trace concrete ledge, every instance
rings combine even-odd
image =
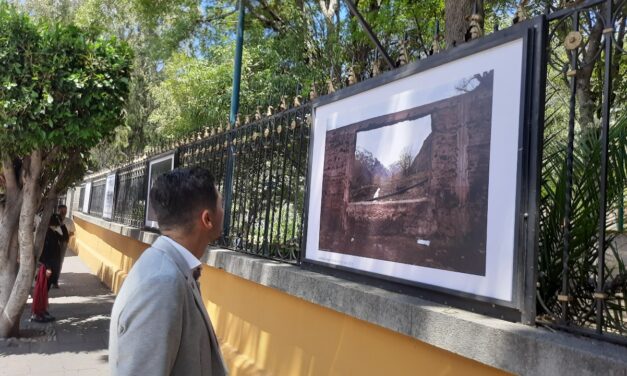
[[[85,214],[80,212],[73,212],[71,217],[77,217],[88,222],[99,226],[113,232],[139,241],[148,244],[152,244],[159,236],[159,234],[153,232],[145,231],[132,227],[112,222]]]
[[[224,249],[209,249],[206,264],[253,282],[278,290],[307,301],[386,328],[459,355],[515,374],[528,375],[627,375],[627,348],[562,332],[555,332],[500,320],[445,306],[417,298],[307,270],[298,267]],[[115,232],[149,244],[157,238],[156,234],[142,231],[76,213],[80,218]]]

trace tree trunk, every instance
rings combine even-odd
[[[22,197],[15,174],[13,162],[6,157],[2,164],[3,175],[6,189],[4,209],[0,218],[0,313],[3,312],[7,304],[17,273],[17,229],[22,202]]]
[[[34,227],[34,219],[42,193],[39,182],[42,166],[42,159],[40,151],[34,151],[25,161],[22,170],[23,189],[18,231],[19,257],[19,269],[7,303],[0,315],[0,338],[5,338],[15,333],[19,328],[20,317],[29,294],[31,288],[35,270]]]
[[[465,35],[468,29],[469,24],[466,18],[471,15],[475,1],[476,0],[445,0],[445,37],[447,49],[465,42]]]
[[[17,231],[13,232],[12,240],[10,241],[8,250],[7,257],[0,261],[0,312],[3,312],[9,299],[11,291],[17,277],[18,265],[17,258],[18,256]]]

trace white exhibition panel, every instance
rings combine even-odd
[[[112,174],[107,176],[105,188],[103,208],[103,219],[112,219],[113,215],[114,199],[116,174]]]
[[[518,162],[521,101],[523,58],[523,38],[515,40],[343,99],[315,108],[310,183],[308,221],[305,259],[335,265],[490,298],[511,302],[513,286]],[[474,275],[319,250],[319,236],[326,132],[361,121],[417,107],[451,97],[458,94],[454,84],[463,79],[488,70],[494,70],[488,201],[486,257],[486,276]]]
[[[89,182],[85,184],[84,189],[83,203],[82,212],[84,213],[88,213],[91,195],[92,182]]]

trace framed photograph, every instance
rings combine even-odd
[[[91,194],[92,182],[87,182],[84,187],[84,197],[83,201],[82,212],[88,214],[89,212],[90,203],[91,199]]]
[[[153,229],[159,229],[156,216],[151,207],[149,196],[151,188],[157,177],[174,169],[175,154],[173,152],[150,161],[148,167],[148,180],[146,208],[145,227]]]
[[[103,207],[103,219],[112,219],[113,217],[114,201],[115,193],[116,173],[107,176],[105,186],[104,200]]]
[[[524,161],[529,150],[525,140],[529,125],[526,120],[530,102],[527,98],[532,73],[529,68],[530,50],[533,41],[529,26],[520,26],[506,34],[495,34],[459,50],[455,49],[372,81],[345,93],[339,92],[315,104],[309,169],[308,214],[304,262],[324,265],[499,304],[508,307],[520,307],[515,285],[519,283],[516,268],[519,259],[521,202],[525,194],[521,189]]]

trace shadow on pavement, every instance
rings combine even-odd
[[[57,318],[54,322],[42,324],[29,321],[31,309],[30,299],[24,310],[21,322],[21,337],[0,341],[0,359],[15,355],[32,354],[87,353],[97,351],[106,351],[108,343],[108,332],[111,309],[115,298],[108,288],[102,284],[98,278],[88,270],[78,257],[68,251],[59,283],[60,289],[51,289],[49,295],[49,313]],[[108,358],[106,354],[99,356],[97,362],[106,363]]]

